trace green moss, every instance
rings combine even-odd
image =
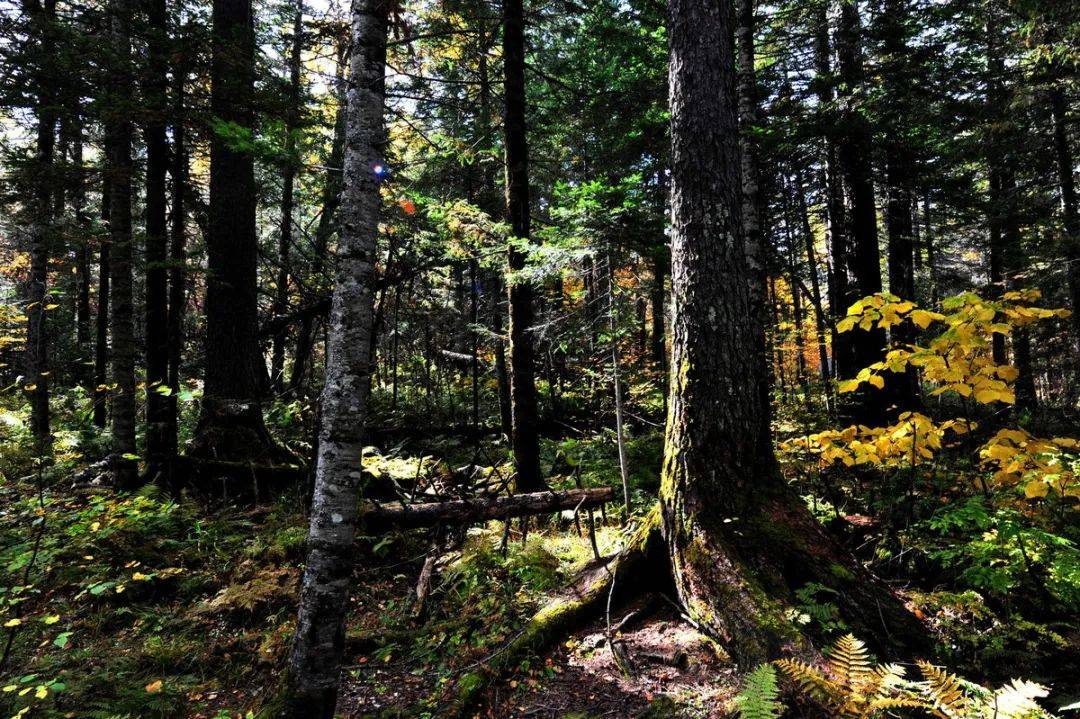
[[[832,563],[829,567],[830,574],[837,579],[846,582],[853,582],[856,577],[850,570],[838,563]]]

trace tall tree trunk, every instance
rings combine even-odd
[[[310,719],[332,719],[336,703],[344,643],[344,624],[348,603],[361,477],[360,468],[369,379],[369,338],[373,321],[373,280],[380,207],[378,167],[382,159],[384,94],[383,85],[389,4],[381,0],[354,0],[352,16],[353,51],[348,96],[347,133],[340,227],[332,307],[325,388],[322,397],[322,419],[306,566],[296,632],[291,656],[288,706],[282,716]]]
[[[766,286],[769,249],[766,245],[766,234],[763,229],[758,147],[755,138],[758,122],[757,85],[755,70],[754,33],[755,29],[754,0],[738,0],[736,33],[738,58],[737,71],[738,115],[740,130],[740,158],[742,197],[742,226],[749,285],[749,296],[751,319],[755,324],[753,350],[759,363],[759,375],[765,379],[760,388],[763,394],[763,404],[767,411],[761,418],[760,436],[764,445],[770,442],[769,362],[766,335]]]
[[[168,169],[168,147],[166,133],[166,120],[168,112],[166,71],[169,53],[166,0],[149,0],[147,4],[148,16],[148,55],[143,84],[143,93],[148,105],[144,130],[147,156],[145,178],[145,250],[146,272],[145,301],[146,419],[146,458],[148,475],[160,472],[167,457],[175,449],[176,440],[168,435],[175,428],[169,417],[169,399],[158,390],[167,386],[169,349],[168,315],[167,224],[166,177]]]
[[[1078,219],[1077,198],[1073,173],[1074,163],[1067,130],[1066,105],[1064,90],[1061,83],[1057,83],[1050,89],[1050,101],[1053,121],[1055,154],[1058,174],[1060,201],[1065,232],[1064,246],[1068,269],[1067,274],[1075,336],[1074,341],[1078,353],[1080,353],[1080,223]]]
[[[219,133],[212,134],[210,145],[210,176],[209,225],[206,239],[208,259],[205,310],[206,319],[204,396],[192,450],[198,455],[233,460],[264,460],[277,454],[263,422],[260,397],[265,370],[257,341],[257,277],[256,192],[253,155],[249,148]],[[251,0],[214,0],[212,12],[211,111],[216,118],[243,132],[253,132],[254,30]]]
[[[75,371],[76,382],[88,391],[92,391],[92,360],[89,356],[90,350],[91,308],[90,302],[91,266],[90,238],[92,230],[89,216],[86,211],[86,180],[84,173],[83,131],[81,109],[77,105],[73,110],[70,126],[70,149],[74,178],[72,182],[72,203],[78,234],[75,246],[76,299],[75,305],[77,357]]]
[[[347,34],[338,38],[336,68],[336,93],[338,105],[335,117],[334,133],[322,189],[321,211],[313,245],[312,273],[317,279],[324,271],[323,259],[335,230],[343,178],[342,168],[345,149],[347,72],[349,45]],[[289,386],[291,392],[297,392],[304,380],[314,346],[315,317],[306,314],[301,322],[297,335],[297,343]]]
[[[512,426],[512,442],[516,472],[515,489],[519,492],[537,491],[547,486],[541,474],[539,456],[539,425],[535,379],[534,341],[530,333],[534,320],[534,287],[530,281],[515,276],[509,284],[509,303],[510,383]],[[504,112],[504,130],[507,219],[515,239],[527,241],[530,237],[529,177],[526,120],[524,14],[522,0],[503,0],[503,50],[505,107]],[[525,268],[526,254],[512,245],[508,252],[508,265],[512,274]]]
[[[821,292],[814,236],[810,222],[801,167],[797,168],[795,175],[795,190],[799,204],[801,231],[805,245],[806,258],[811,285],[811,299],[815,312],[815,325],[820,375],[823,382],[828,382],[831,377],[826,336],[826,320]],[[830,397],[831,393],[826,390],[826,396]]]
[[[112,406],[112,462],[117,483],[120,487],[131,488],[137,483],[136,444],[136,399],[135,366],[136,345],[134,331],[132,207],[133,164],[131,155],[132,129],[127,103],[134,89],[130,35],[132,9],[127,0],[110,0],[109,11],[114,65],[110,70],[109,96],[104,119],[110,183],[110,245],[111,324]]]
[[[32,178],[33,201],[30,205],[29,240],[30,268],[26,291],[27,334],[24,387],[29,399],[31,410],[30,428],[40,452],[44,454],[51,445],[49,406],[49,364],[47,319],[49,246],[52,232],[53,204],[52,195],[54,183],[53,168],[57,123],[55,100],[54,74],[49,67],[56,9],[55,0],[23,0],[23,10],[31,22],[31,34],[35,45],[34,58],[35,109],[37,116],[36,144]]]
[[[1008,97],[1004,84],[1005,65],[1001,49],[999,8],[996,0],[988,0],[986,7],[986,21],[987,81],[986,104],[988,136],[985,143],[989,192],[987,209],[988,233],[988,246],[987,251],[989,287],[987,292],[991,298],[997,298],[1004,292],[1006,280],[1005,254],[1009,250],[1004,245],[1003,227],[1012,211],[1005,204],[1014,198],[1005,194],[1003,175],[1006,161],[1004,155],[1007,143],[1005,109]],[[1005,334],[995,333],[992,338],[992,355],[995,363],[1001,365],[1007,363]]]
[[[111,239],[108,232],[102,232],[100,239],[100,245],[98,259],[98,283],[95,325],[95,350],[93,379],[94,385],[93,424],[102,430],[107,424],[108,400],[107,380],[108,376],[109,303],[110,293]],[[111,178],[108,158],[106,158],[106,165],[102,180],[101,199],[101,219],[107,226],[111,217]]]
[[[843,610],[855,626],[891,626],[894,636],[918,643],[921,626],[880,583],[874,581],[839,550],[782,480],[771,451],[762,447],[757,434],[766,409],[759,385],[765,381],[753,352],[755,328],[750,318],[748,283],[740,212],[732,5],[708,0],[669,0],[669,78],[672,146],[673,270],[672,387],[660,497],[662,531],[668,546],[677,592],[686,611],[705,631],[720,639],[739,664],[749,668],[785,649],[799,649],[806,645],[783,612],[795,589],[812,580],[839,587]]]
[[[185,340],[184,323],[186,312],[186,289],[187,273],[185,189],[188,183],[188,157],[186,145],[185,106],[185,88],[187,77],[187,64],[182,53],[174,66],[172,129],[173,148],[170,168],[172,205],[171,210],[171,232],[169,254],[170,265],[169,274],[167,331],[168,359],[168,385],[171,389],[164,413],[164,421],[169,425],[164,437],[168,443],[164,448],[168,454],[175,455],[178,450],[179,407],[177,394],[180,388],[180,370]]]
[[[825,152],[822,182],[825,198],[827,246],[829,255],[828,296],[831,319],[830,327],[833,355],[831,376],[836,377],[849,376],[857,369],[853,353],[852,334],[835,332],[836,322],[843,318],[853,299],[851,289],[852,281],[848,274],[849,268],[850,241],[846,216],[844,191],[837,149],[838,120],[833,109],[835,98],[833,82],[827,5],[829,0],[816,0],[813,18],[815,76],[813,86],[818,102]]]
[[[841,95],[841,130],[838,149],[838,158],[850,196],[850,222],[851,252],[848,257],[857,295],[863,297],[882,290],[876,207],[871,164],[871,135],[869,125],[859,106],[864,88],[862,32],[857,0],[840,2],[839,21],[836,34],[836,46],[843,91]],[[884,329],[852,332],[854,371],[880,360],[885,344]],[[870,396],[863,396],[864,406],[874,401]]]
[[[301,109],[301,71],[303,40],[303,0],[295,0],[293,30],[289,61],[289,92],[285,123],[285,163],[282,169],[283,181],[280,211],[280,222],[278,252],[278,268],[273,309],[274,316],[283,315],[288,309],[289,287],[291,272],[291,254],[295,179],[297,171],[296,145]],[[282,387],[286,336],[287,332],[284,328],[273,336],[270,373],[272,385],[279,392]]]

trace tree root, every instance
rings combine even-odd
[[[604,612],[614,583],[617,593],[622,586],[624,594],[635,591],[631,584],[640,585],[641,579],[655,569],[661,540],[659,532],[659,512],[652,511],[621,552],[613,558],[592,564],[581,573],[568,593],[553,600],[539,611],[512,640],[494,654],[473,667],[458,680],[449,699],[439,705],[437,716],[451,718],[464,716],[478,701],[491,683],[518,665],[525,658],[543,650],[569,632]]]

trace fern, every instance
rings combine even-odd
[[[764,664],[759,666],[747,676],[743,689],[735,698],[739,719],[779,719],[783,710],[783,704],[778,701],[779,691],[777,684],[776,670],[770,664]]]
[[[863,642],[850,634],[838,638],[829,652],[829,666],[833,673],[836,683],[850,692],[859,684],[863,682],[871,671],[869,655]]]
[[[1043,711],[1035,699],[1047,696],[1048,692],[1046,688],[1034,682],[1014,678],[1010,683],[997,690],[993,695],[992,704],[995,715],[1001,719],[1026,719],[1044,716]]]
[[[827,704],[833,704],[838,697],[843,695],[842,689],[836,684],[828,679],[817,669],[800,661],[788,659],[780,659],[775,662],[776,666],[796,684],[801,691],[814,699]]]
[[[954,675],[925,661],[920,661],[918,666],[926,682],[926,693],[932,705],[932,712],[941,719],[962,719],[969,715],[971,702],[966,695],[958,678]]]

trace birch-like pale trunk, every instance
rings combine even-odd
[[[379,189],[384,138],[383,111],[388,4],[382,0],[354,0],[352,8],[353,50],[347,103],[346,142],[334,289],[328,339],[328,353],[315,484],[308,542],[309,550],[291,659],[288,697],[283,716],[332,719],[336,704],[344,642],[344,622],[348,604],[361,478],[361,456],[370,370],[370,339],[373,321],[373,280],[380,207]]]

